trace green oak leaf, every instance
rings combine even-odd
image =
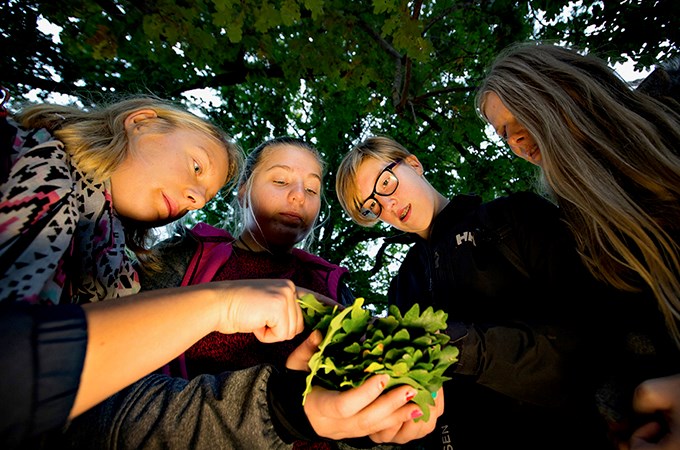
[[[385,389],[404,384],[412,386],[417,391],[413,401],[423,410],[423,415],[416,420],[428,420],[430,413],[429,407],[435,404],[433,396],[449,378],[444,375],[445,371],[458,360],[459,348],[448,344],[451,338],[445,334],[447,313],[428,307],[421,314],[419,304],[415,305],[404,314],[394,305],[389,307],[387,316],[373,319],[363,307],[364,298],[357,298],[353,305],[343,309],[323,304],[308,293],[298,300],[303,312],[306,326],[324,332],[324,337],[317,351],[309,361],[310,372],[306,381],[307,385],[303,395],[303,404],[313,385],[317,384],[330,389],[343,390],[360,386],[368,377],[378,374],[387,374],[391,377]]]

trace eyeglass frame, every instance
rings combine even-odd
[[[359,211],[362,217],[372,220],[377,220],[382,213],[383,207],[376,197],[377,196],[385,197],[393,195],[399,186],[399,180],[393,170],[397,165],[403,161],[403,159],[399,159],[392,162],[382,169],[376,178],[372,192],[361,204]],[[378,183],[385,172],[389,172],[396,181],[395,189],[388,193],[378,193],[376,190]],[[377,215],[372,212],[369,208],[364,208],[364,206],[370,199],[373,199],[380,209]]]

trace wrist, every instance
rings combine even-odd
[[[209,300],[209,305],[205,310],[209,312],[211,319],[211,332],[216,331],[226,334],[234,333],[233,325],[229,320],[229,310],[230,296],[228,295],[230,282],[213,282],[205,284],[210,287],[210,292],[207,296]]]

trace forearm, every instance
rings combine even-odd
[[[84,306],[88,327],[88,341],[87,352],[79,389],[70,417],[74,417],[171,360],[195,342],[216,328],[220,312],[219,299],[215,292],[206,285],[199,285],[188,288],[156,290],[116,300],[112,300]]]

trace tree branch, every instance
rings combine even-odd
[[[423,30],[423,36],[427,33],[431,27],[435,25],[436,23],[444,18],[451,12],[457,9],[461,9],[466,8],[470,6],[474,6],[472,1],[468,1],[461,4],[460,2],[456,2],[456,4],[449,7],[443,10],[442,13],[437,16],[430,19]]]
[[[364,21],[361,19],[359,19],[359,24],[361,28],[365,31],[392,57],[397,60],[401,60],[403,56],[389,43],[384,39]]]
[[[403,86],[409,83],[402,81],[404,80],[403,69],[404,64],[403,60],[406,59],[407,67],[409,63],[409,59],[400,54],[395,48],[374,30],[364,21],[359,18],[358,22],[361,28],[368,33],[370,37],[378,43],[380,47],[384,49],[394,60],[395,66],[395,76],[392,85],[391,93],[392,99],[392,103],[398,113],[404,108],[403,104],[404,94]],[[409,73],[406,75],[410,77],[410,71],[408,66],[407,68]]]

